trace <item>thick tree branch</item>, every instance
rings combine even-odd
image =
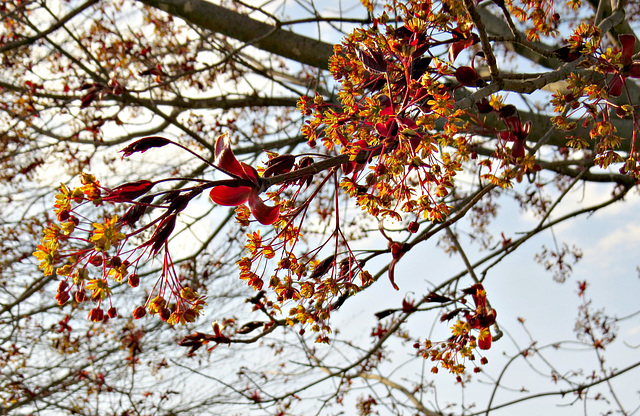
[[[255,47],[301,63],[321,69],[328,69],[328,58],[333,54],[333,46],[328,43],[309,38],[257,20],[220,6],[215,5],[203,0],[137,0],[143,3],[178,17],[198,26],[243,42],[248,43]]]

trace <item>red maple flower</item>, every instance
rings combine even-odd
[[[498,134],[498,138],[505,141],[514,142],[512,149],[512,153],[513,157],[518,158],[525,156],[525,146],[524,148],[525,141],[531,130],[532,124],[530,120],[523,124],[518,114],[502,118],[509,131],[499,132]]]
[[[472,296],[476,309],[474,314],[467,313],[466,318],[472,328],[481,330],[478,339],[478,347],[483,350],[487,350],[491,347],[492,337],[489,327],[495,323],[497,314],[495,310],[487,306],[486,293],[482,284],[481,283],[477,283],[469,288],[463,290],[463,292]]]
[[[251,166],[237,160],[231,149],[228,134],[224,134],[219,137],[216,142],[215,157],[215,165],[220,170],[238,180],[239,184],[235,186],[219,185],[212,188],[210,192],[210,196],[213,202],[220,205],[229,206],[236,206],[247,203],[254,217],[263,225],[269,225],[276,221],[279,215],[279,206],[270,207],[263,202],[259,195],[261,191],[260,183],[260,179],[256,170]]]

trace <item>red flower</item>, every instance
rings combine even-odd
[[[210,192],[210,196],[213,202],[220,205],[229,206],[236,206],[247,203],[253,215],[261,224],[268,225],[276,221],[279,215],[279,206],[270,207],[266,205],[259,196],[261,190],[259,177],[257,171],[252,167],[244,163],[237,160],[230,147],[229,134],[224,134],[217,139],[216,146],[215,165],[222,171],[239,180],[243,180],[243,185],[233,186],[219,185],[212,188]]]
[[[453,38],[453,43],[449,47],[449,60],[452,64],[460,52],[465,49],[479,42],[479,38],[475,33],[471,33],[471,29],[464,31],[457,28],[452,30]]]
[[[486,293],[482,284],[481,283],[477,283],[469,288],[463,290],[463,292],[472,296],[476,309],[474,314],[467,313],[466,318],[472,328],[481,330],[478,339],[478,347],[483,350],[487,350],[491,347],[492,337],[489,327],[495,323],[497,314],[495,310],[490,308],[487,304]]]
[[[616,73],[608,84],[608,91],[609,95],[616,97],[620,96],[624,85],[628,77],[636,78],[640,78],[640,61],[633,61],[632,58],[634,47],[636,41],[635,36],[626,34],[628,35],[619,35],[618,39],[622,45],[621,60],[623,67],[618,73]]]
[[[524,145],[526,137],[528,136],[531,130],[532,123],[529,121],[523,124],[520,119],[519,115],[516,114],[503,118],[503,120],[508,129],[508,131],[498,133],[498,138],[505,141],[515,142],[512,148],[512,154],[514,158],[525,157],[525,149]]]

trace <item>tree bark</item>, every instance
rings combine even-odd
[[[142,3],[181,18],[200,27],[252,45],[257,48],[308,65],[321,69],[328,69],[328,61],[333,52],[333,45],[294,33],[277,26],[261,22],[239,13],[203,0],[137,0]]]

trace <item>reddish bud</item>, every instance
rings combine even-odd
[[[172,142],[165,138],[157,136],[148,136],[132,143],[120,151],[123,153],[123,157],[127,157],[134,153],[138,152],[143,153],[149,149],[152,148],[162,147]]]
[[[525,156],[525,153],[524,140],[519,140],[515,141],[513,146],[512,149],[512,154],[514,158],[520,158]]]
[[[579,51],[580,48],[573,49],[569,46],[565,46],[552,51],[557,58],[564,62],[572,62],[576,60],[582,56],[582,55]]]
[[[70,298],[70,296],[68,292],[59,292],[56,296],[55,298],[57,301],[59,305],[64,305]]]
[[[618,36],[618,40],[622,46],[622,51],[621,55],[622,60],[622,64],[626,66],[630,65],[632,63],[632,59],[634,47],[636,40],[634,35],[630,34],[623,34]]]
[[[110,307],[107,312],[109,317],[112,318],[118,317],[117,316],[117,311],[115,307]]]
[[[89,312],[88,317],[89,320],[94,322],[98,322],[102,321],[104,316],[104,312],[99,308],[94,308]]]
[[[132,226],[143,216],[146,211],[148,207],[147,205],[152,203],[154,199],[154,195],[150,195],[142,198],[137,201],[137,203],[127,210],[125,214],[122,217],[119,222]]]
[[[146,311],[145,307],[141,306],[140,306],[135,309],[134,308],[133,315],[134,319],[140,319],[146,315]]]
[[[189,322],[194,322],[196,319],[198,315],[197,314],[194,310],[190,309],[189,309],[185,311],[183,316],[186,321]]]
[[[149,75],[158,77],[164,74],[164,73],[161,66],[157,64],[157,66],[150,68],[140,72],[139,73],[140,76],[145,76]]]
[[[149,191],[156,184],[146,180],[139,180],[141,181],[132,182],[121,185],[108,192],[106,196],[102,199],[115,202],[122,202],[131,201],[141,196]]]
[[[110,259],[109,263],[111,267],[119,267],[122,265],[122,261],[119,256],[115,256]]]
[[[315,279],[320,277],[327,273],[330,267],[334,265],[335,260],[335,256],[331,255],[318,264],[314,269],[311,275],[310,274],[310,279]]]
[[[419,229],[419,223],[415,221],[413,221],[409,223],[407,228],[409,232],[414,233],[416,233]]]
[[[492,112],[494,109],[490,104],[489,100],[486,98],[482,99],[476,103],[476,107],[478,108],[478,112],[482,114],[486,114]]]
[[[85,108],[89,106],[94,101],[97,96],[97,92],[96,91],[92,91],[82,97],[81,102],[81,107],[79,108]]]
[[[436,294],[437,293],[430,293],[425,299],[426,302],[447,303],[453,300],[451,298]]]
[[[103,262],[103,258],[102,255],[98,254],[93,256],[89,259],[89,263],[94,266],[97,267],[98,267],[102,266]]]
[[[161,247],[166,243],[172,232],[175,226],[176,220],[176,215],[170,215],[162,220],[158,226],[155,231],[151,238],[144,244],[146,246],[151,245],[152,247],[151,252],[153,255],[157,254]]]
[[[363,65],[366,70],[373,74],[382,74],[386,72],[387,63],[386,62],[383,55],[380,51],[375,51],[365,46],[362,48],[366,48],[366,52],[360,49],[356,49],[355,51],[358,58]]]
[[[160,317],[163,321],[167,321],[170,318],[171,314],[171,310],[167,308],[163,308],[160,313]]]
[[[134,288],[138,286],[139,284],[139,276],[136,274],[131,274],[128,278],[128,284],[132,287]]]
[[[271,159],[267,162],[267,169],[263,173],[263,177],[269,177],[289,172],[293,167],[295,163],[295,156],[288,154],[275,157]]]
[[[59,221],[65,221],[70,218],[70,214],[68,210],[61,210],[57,215]]]
[[[253,322],[249,322],[242,325],[237,331],[238,334],[247,334],[264,325],[264,322],[254,321]]]
[[[87,297],[85,292],[83,291],[77,291],[76,293],[75,291],[74,297],[76,301],[76,302],[81,303],[85,301],[86,301]]]

